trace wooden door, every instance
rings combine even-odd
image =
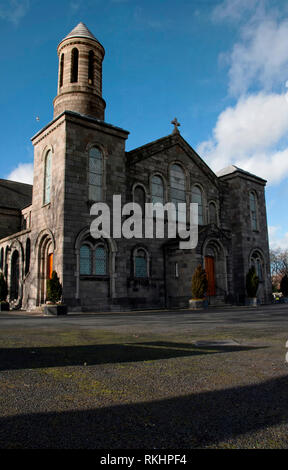
[[[206,256],[205,259],[205,269],[207,277],[208,283],[207,296],[215,296],[216,294],[215,281],[215,274],[214,257],[210,256]]]
[[[47,279],[51,279],[52,278],[53,266],[53,253],[48,255],[47,264]]]

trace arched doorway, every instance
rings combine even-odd
[[[37,242],[38,248],[37,252],[38,268],[38,277],[37,300],[37,305],[45,304],[46,300],[47,279],[51,278],[54,267],[54,255],[55,247],[54,240],[53,236],[51,232],[47,230],[39,235]]]
[[[210,304],[224,303],[226,297],[228,293],[227,274],[227,264],[225,252],[224,248],[218,240],[214,239],[210,239],[205,242],[203,249],[204,267],[207,275],[208,285],[207,296]]]
[[[12,255],[11,262],[11,268],[10,289],[10,301],[17,300],[19,296],[19,281],[20,275],[19,258],[19,254],[18,250],[15,250]]]

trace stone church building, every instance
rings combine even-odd
[[[54,102],[54,119],[32,138],[34,149],[34,186],[0,179],[0,268],[8,282],[10,304],[13,308],[36,309],[46,302],[46,282],[53,270],[57,272],[63,286],[63,300],[71,311],[127,310],[137,308],[186,307],[191,296],[191,279],[195,268],[200,263],[205,267],[209,283],[207,295],[210,304],[245,304],[245,278],[250,265],[255,265],[260,281],[258,298],[261,303],[270,302],[271,290],[264,179],[232,166],[215,174],[179,133],[176,119],[171,134],[128,152],[124,148],[130,132],[105,122],[105,102],[102,96],[102,64],[105,49],[83,23],[79,23],[60,43],[57,50],[59,58],[58,92]],[[142,205],[146,202],[198,202],[199,231],[197,249],[179,249],[179,239],[115,238],[94,239],[90,233],[91,218],[90,209],[94,202],[103,201],[111,205],[113,195],[121,195],[123,204],[134,201]]]

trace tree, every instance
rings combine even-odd
[[[288,297],[288,277],[286,273],[282,278],[280,284],[280,290],[282,293],[284,297]]]
[[[253,265],[249,270],[246,277],[246,290],[249,298],[253,298],[256,297],[257,292],[259,284],[259,279],[256,273],[255,267]]]
[[[0,273],[0,302],[5,302],[7,298],[8,292],[7,282],[6,281],[4,277],[3,273]]]
[[[62,292],[62,286],[59,280],[59,278],[55,270],[54,272],[53,270],[51,278],[47,280],[47,288],[46,301],[49,301],[55,303],[59,302],[61,300]]]
[[[283,250],[279,248],[275,249],[271,249],[270,252],[271,279],[272,281],[273,291],[280,291],[280,284],[281,280],[284,275],[288,275],[288,250]]]
[[[205,271],[200,264],[199,264],[195,270],[192,279],[192,295],[193,299],[203,299],[207,290],[208,286],[207,276]]]

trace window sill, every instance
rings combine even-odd
[[[106,281],[104,280],[109,280],[109,276],[107,275],[88,275],[80,274],[80,280],[101,280]]]

